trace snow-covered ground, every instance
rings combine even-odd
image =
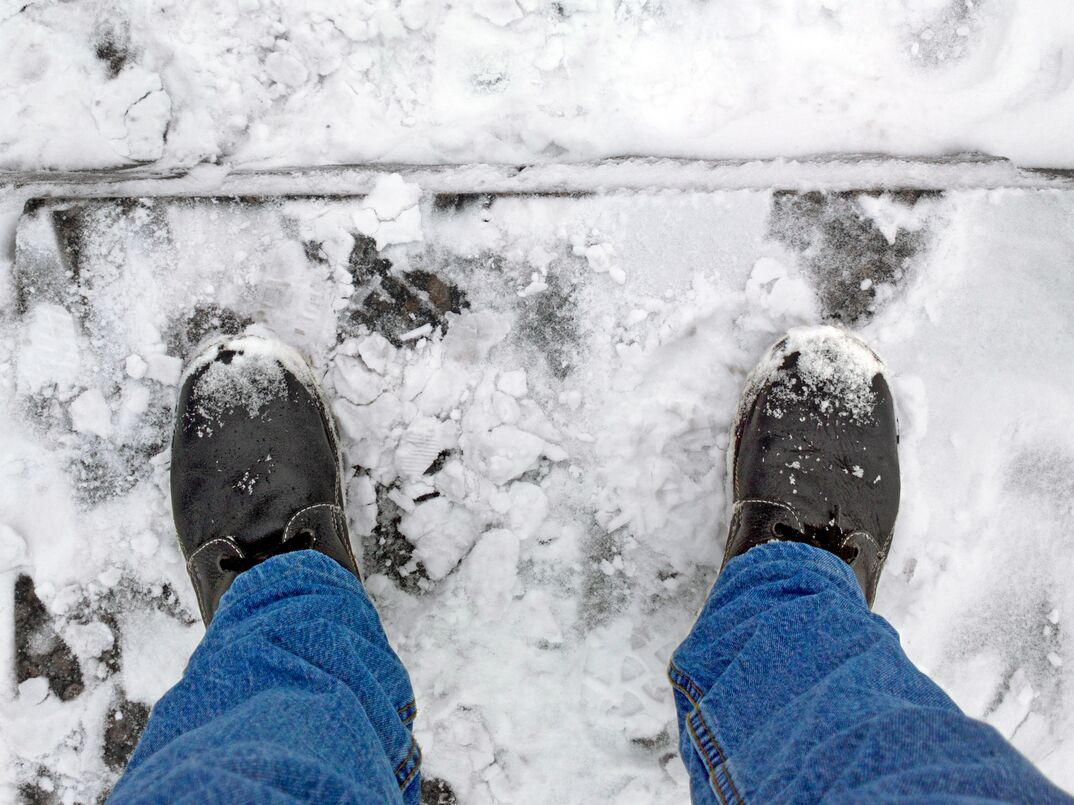
[[[895,548],[876,605],[902,632],[907,651],[970,712],[995,724],[1059,783],[1074,788],[1074,701],[1064,668],[1073,648],[1065,622],[1074,608],[1071,547],[1074,373],[1070,373],[1074,193],[1054,190],[962,190],[945,193],[623,192],[580,197],[424,195],[397,176],[386,176],[366,198],[340,200],[56,202],[35,206],[21,222],[4,328],[0,504],[7,585],[27,573],[48,610],[18,643],[22,683],[2,710],[13,779],[84,802],[112,781],[105,731],[138,718],[179,674],[202,629],[169,521],[166,442],[180,361],[206,329],[252,327],[296,343],[326,375],[355,475],[349,490],[351,527],[387,630],[414,676],[426,775],[447,781],[461,802],[682,802],[687,797],[664,666],[715,576],[727,522],[723,460],[742,378],[770,342],[788,327],[835,314],[856,327],[890,363],[900,406],[905,495]]]
[[[1074,167],[1074,57],[1074,18],[1067,0],[711,0],[477,0],[453,4],[424,0],[155,0],[0,0],[0,168],[113,167],[154,160],[171,165],[211,160],[231,163],[300,164],[347,162],[522,162],[591,159],[614,155],[659,155],[715,158],[786,157],[832,152],[879,152],[914,156],[973,151],[1006,156],[1022,164]]]
[[[268,331],[299,346],[325,375],[355,474],[348,491],[352,532],[386,628],[415,680],[425,770],[463,802],[686,802],[665,665],[716,575],[728,518],[724,470],[729,425],[745,373],[785,328],[829,319],[854,327],[890,364],[901,413],[904,498],[894,549],[875,607],[900,629],[907,652],[971,713],[993,723],[1060,785],[1074,791],[1073,615],[1074,523],[1074,191],[1067,180],[1021,173],[1002,163],[819,162],[569,164],[631,154],[740,159],[869,152],[936,157],[979,150],[1034,167],[1074,168],[1074,19],[1065,0],[711,3],[490,0],[458,5],[419,2],[120,2],[0,0],[0,171],[141,167],[151,175],[202,164],[189,179],[142,181],[109,191],[130,196],[243,194],[246,200],[33,201],[66,190],[0,185],[0,800],[91,802],[113,783],[151,705],[178,676],[203,631],[170,523],[166,451],[177,378],[193,344],[212,329]],[[508,167],[243,178],[251,167],[367,162],[541,164],[520,174]],[[338,199],[250,199],[285,190],[371,194]]]

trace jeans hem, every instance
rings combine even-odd
[[[407,787],[417,775],[420,769],[422,757],[421,749],[414,737],[411,737],[410,746],[407,754],[403,761],[396,768],[394,774],[400,791],[404,791]]]
[[[418,713],[415,699],[411,699],[408,703],[397,709],[397,715],[405,726],[409,726],[416,718]]]
[[[668,678],[674,689],[682,693],[692,706],[692,711],[685,715],[683,722],[691,738],[691,742],[708,771],[710,786],[719,799],[722,805],[744,805],[745,801],[732,777],[727,756],[715,737],[715,730],[711,727],[702,714],[700,706],[704,693],[688,675],[678,668],[673,661],[669,663]]]

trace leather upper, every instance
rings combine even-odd
[[[732,471],[734,507],[724,562],[758,544],[781,539],[812,543],[843,558],[853,569],[871,605],[883,563],[890,546],[900,495],[896,420],[891,392],[882,374],[865,379],[860,388],[868,390],[853,400],[841,398],[838,389],[816,389],[803,379],[798,366],[799,352],[784,355],[766,377],[755,378],[736,425]],[[785,340],[772,349],[777,355],[786,350]]]
[[[359,576],[346,528],[337,441],[334,427],[312,374],[301,377],[261,349],[242,353],[249,337],[214,346],[216,357],[188,375],[180,390],[172,448],[171,485],[173,515],[180,543],[205,621],[209,623],[221,598],[239,572],[271,556],[306,546],[328,555]]]

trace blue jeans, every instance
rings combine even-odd
[[[142,738],[109,801],[116,803],[404,803],[418,805],[420,752],[410,728],[417,711],[408,674],[389,644],[373,604],[356,578],[328,557],[310,550],[279,555],[239,575],[224,597],[202,641],[190,659],[182,680],[156,703]]]
[[[893,629],[867,608],[852,571],[835,557],[802,544],[778,543],[756,547],[727,565],[689,637],[675,654],[669,673],[676,693],[683,759],[690,774],[694,802],[775,802],[1073,802],[1050,784],[992,728],[968,718],[905,658]],[[416,712],[407,672],[389,646],[371,602],[356,579],[325,556],[307,551],[278,556],[240,575],[226,596],[181,682],[161,699],[110,802],[313,802],[418,803],[420,753],[409,728]]]
[[[901,649],[897,632],[881,617],[870,612],[852,570],[832,554],[800,543],[777,542],[755,547],[727,564],[686,641],[674,654],[669,669],[679,718],[680,751],[689,772],[694,803],[895,803],[1074,802],[1048,781],[992,727],[965,716],[944,692],[914,667]]]

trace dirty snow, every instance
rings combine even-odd
[[[876,607],[900,629],[908,652],[970,712],[994,724],[1061,785],[1074,788],[1074,700],[1066,683],[1072,648],[1065,620],[1073,610],[1068,543],[1074,440],[1058,423],[1071,421],[1074,380],[1069,372],[1071,275],[1073,194],[1059,191],[955,191],[916,198],[851,193],[794,206],[770,191],[628,193],[585,197],[502,197],[490,202],[446,206],[385,178],[396,202],[376,205],[387,214],[417,208],[422,237],[377,249],[353,221],[371,206],[361,198],[226,206],[204,201],[142,202],[118,220],[107,203],[84,211],[80,297],[52,293],[48,214],[29,215],[20,226],[18,260],[5,274],[26,303],[3,319],[0,509],[0,577],[8,590],[26,573],[49,614],[39,650],[64,645],[81,673],[81,689],[37,677],[8,681],[1,714],[9,780],[72,801],[91,799],[116,778],[107,756],[121,723],[136,718],[179,674],[201,630],[169,516],[166,443],[176,378],[150,369],[192,349],[208,304],[217,322],[285,338],[309,356],[331,396],[349,468],[348,517],[370,590],[416,685],[425,774],[448,784],[461,802],[682,802],[687,795],[664,668],[716,575],[727,519],[725,460],[736,405],[747,373],[784,331],[854,309],[857,332],[888,361],[901,419],[904,504]],[[826,239],[857,225],[869,259],[833,257]],[[593,268],[589,247],[599,243],[623,270],[624,282]],[[818,382],[850,382],[820,353],[813,365]],[[384,312],[373,300],[389,286],[410,301]],[[224,243],[243,260],[220,261],[210,246]],[[536,272],[548,287],[525,296]],[[9,668],[15,635],[4,637]]]

